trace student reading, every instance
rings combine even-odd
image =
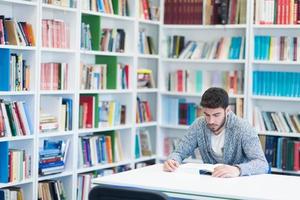
[[[201,100],[201,105],[203,108],[204,116],[194,121],[192,125],[189,127],[188,132],[179,142],[174,151],[169,155],[168,160],[164,163],[163,170],[173,172],[183,160],[191,155],[197,147],[199,149],[203,162],[211,164],[222,163],[223,165],[215,167],[212,176],[217,177],[233,177],[267,173],[269,168],[267,161],[264,154],[257,134],[253,127],[246,121],[236,116],[230,109],[229,104],[228,106],[229,98],[227,92],[220,88],[212,87],[205,91]]]

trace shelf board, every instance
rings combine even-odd
[[[35,51],[38,49],[34,46],[35,47],[31,46],[24,46],[8,45],[0,45],[0,49],[6,49],[21,50]]]
[[[146,122],[140,123],[136,123],[136,127],[138,128],[147,127],[157,126],[157,122],[155,121],[151,121],[153,122]]]
[[[277,136],[290,137],[295,137],[300,138],[300,133],[288,133],[284,132],[268,131],[259,131],[259,135],[273,136]]]
[[[260,60],[256,60],[251,63],[256,64],[272,65],[300,65],[300,63],[296,61],[266,61]]]
[[[4,2],[18,4],[22,5],[33,6],[37,6],[37,2],[32,2],[21,0],[1,0],[0,3],[6,3]]]
[[[135,55],[132,53],[127,53],[111,52],[101,51],[85,50],[81,50],[81,52],[80,50],[81,54],[92,55],[98,55],[113,56],[128,57],[132,57]]]
[[[6,183],[0,183],[0,188],[9,187],[17,186],[19,185],[28,184],[33,182],[33,179],[31,178],[29,179],[28,179],[21,181]]]
[[[33,95],[35,94],[34,91],[0,91],[0,95],[3,96],[1,95],[5,96],[9,96],[13,95],[14,96]]]
[[[99,128],[83,129],[79,129],[78,132],[80,134],[95,132],[101,132],[105,131],[118,130],[128,129],[132,128],[132,125],[118,125],[120,126],[104,127]]]
[[[222,64],[226,63],[230,63],[245,64],[245,60],[243,59],[231,59],[233,60],[227,59],[186,59],[170,58],[162,58],[164,59],[160,59],[164,62],[174,62],[179,63],[177,62],[184,63],[212,63],[216,64],[218,63]]]
[[[104,90],[80,90],[80,92],[78,93],[83,94],[125,94],[134,92],[130,89],[106,89]]]
[[[160,21],[148,20],[143,19],[139,19],[138,22],[143,24],[156,25],[160,25]]]
[[[74,94],[74,91],[68,90],[40,90],[40,94],[43,95],[55,95],[60,94],[58,95],[65,94],[69,94],[67,95]]]
[[[134,22],[135,20],[135,18],[133,17],[123,16],[111,14],[109,14],[98,12],[90,11],[86,10],[82,10],[81,13],[82,14],[93,15],[109,18],[119,20],[123,20],[131,22]]]
[[[74,12],[74,13],[78,10],[75,8],[66,7],[53,5],[52,4],[42,3],[42,8],[49,9],[57,10],[59,11],[70,12]]]
[[[165,91],[160,93],[163,95],[174,96],[195,97],[200,97],[204,94],[202,93],[198,93],[182,92],[177,92]],[[245,96],[246,95],[240,94],[230,94],[229,92],[229,98],[244,98]]]
[[[137,89],[137,93],[154,93],[158,92],[158,89],[156,88],[144,88],[142,89]]]
[[[168,25],[164,24],[163,26],[162,24],[162,28],[167,29],[174,29],[178,30],[181,29],[185,30],[189,29],[198,30],[203,30],[218,29],[222,30],[227,29],[246,29],[246,24],[237,24],[221,25],[217,24],[219,25],[184,25],[176,24]]]
[[[300,25],[288,24],[285,25],[281,24],[274,24],[260,25],[254,24],[253,27],[255,29],[299,29],[300,27]]]
[[[296,175],[300,175],[300,171],[295,171],[285,170],[277,168],[273,168],[272,166],[271,171],[272,172],[282,173]]]
[[[34,138],[34,136],[32,135],[29,135],[25,136],[17,136],[3,137],[0,138],[0,142],[8,141],[12,141],[27,140],[33,140]]]
[[[104,164],[100,164],[95,166],[83,168],[78,169],[77,172],[78,173],[84,173],[97,170],[105,169],[114,167],[124,165],[130,164],[132,162],[129,160],[125,160],[127,161],[122,161],[114,163]]]
[[[189,125],[167,125],[163,124],[165,125],[158,125],[162,128],[174,129],[183,130],[187,130],[189,127]]]
[[[138,58],[153,59],[159,59],[159,55],[155,54],[138,54]]]
[[[43,138],[56,137],[65,136],[69,136],[74,135],[74,131],[55,131],[51,132],[41,132],[38,134],[38,138]]]
[[[49,48],[43,47],[42,46],[41,51],[45,52],[60,53],[74,53],[77,51],[73,49],[59,48]]]
[[[157,156],[155,155],[151,155],[153,156],[143,156],[134,160],[135,163],[143,162],[146,161],[156,159]]]
[[[72,176],[73,174],[73,172],[71,171],[63,171],[65,172],[54,174],[44,176],[40,176],[38,177],[38,181],[40,181],[54,179],[68,176]]]
[[[274,100],[279,101],[300,101],[300,98],[298,97],[288,97],[272,96],[268,96],[256,95],[252,95],[251,98],[255,100],[263,100],[276,101]]]

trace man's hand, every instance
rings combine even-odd
[[[212,174],[213,177],[227,178],[238,177],[240,174],[240,170],[239,168],[235,166],[225,165],[221,165],[215,168],[214,169],[213,173]]]
[[[168,160],[164,162],[163,169],[164,171],[171,172],[175,171],[179,166],[179,163],[177,161],[173,160]]]

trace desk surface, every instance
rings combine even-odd
[[[188,170],[183,170],[187,165],[195,167],[202,164],[187,164],[181,165],[181,169],[174,172],[164,172],[162,169],[162,164],[158,164],[150,166],[107,176],[94,179],[93,184],[105,184],[156,190],[168,193],[211,197],[220,198],[243,199],[268,199],[273,200],[277,199],[288,200],[300,199],[300,177],[279,175],[267,174],[242,177],[232,178],[217,178],[205,175],[199,175],[197,170],[191,170],[190,166]]]

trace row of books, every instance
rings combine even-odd
[[[125,40],[126,34],[124,30],[122,29],[117,29],[113,28],[113,29],[108,28],[104,28],[103,30],[102,28],[100,47],[101,47],[101,51],[118,52],[122,53],[125,52]]]
[[[165,0],[164,7],[164,24],[202,24],[203,22],[203,0],[186,1],[184,0]]]
[[[39,150],[39,174],[43,176],[46,175],[58,173],[62,172],[65,170],[65,166],[68,152],[69,144],[70,143],[69,139],[65,140],[49,140],[47,139],[43,141],[43,145],[42,146]]]
[[[159,6],[154,5],[153,1],[151,0],[140,0],[139,13],[140,19],[151,20],[155,21],[159,21],[160,14],[159,7]]]
[[[42,181],[38,183],[38,200],[67,200],[67,197],[65,193],[64,185],[61,180],[45,180],[47,181]]]
[[[126,122],[126,105],[123,105],[114,100],[106,101],[99,101],[98,95],[81,95],[80,97],[79,116],[79,128],[96,128],[101,127],[114,126],[127,123]]]
[[[64,98],[60,96],[42,96],[41,98],[40,109],[41,111],[39,119],[39,128],[41,132],[66,131],[68,131],[72,130],[73,107],[73,100],[69,98]]]
[[[245,56],[245,41],[244,37],[239,36],[229,37],[222,37],[218,39],[211,41],[203,42],[205,41],[194,41],[190,40],[185,44],[185,36],[173,35],[175,36],[168,36],[167,41],[167,54],[169,58],[190,59],[243,59]]]
[[[181,99],[175,98],[166,98],[164,102],[164,108],[168,111],[163,118],[165,124],[174,125],[190,125],[197,117],[201,116],[202,110],[199,104],[193,102],[189,102],[188,103],[186,99],[179,98]]]
[[[83,136],[79,138],[79,158],[78,163],[80,167],[86,167],[95,166],[101,164],[117,162],[121,161],[123,158],[123,148],[122,148],[120,132],[112,131],[108,131],[110,132],[94,133],[93,135],[89,135]]]
[[[297,0],[255,0],[255,24],[299,24],[300,22],[300,2]]]
[[[81,174],[78,175],[77,190],[77,200],[87,200],[88,198],[89,191],[91,190],[92,186],[92,179],[95,178],[121,172],[131,170],[130,166],[126,165],[122,165],[124,166],[120,166],[112,168],[98,170],[91,173]]]
[[[5,18],[5,16],[4,15],[0,15],[0,45],[7,45],[28,46],[35,46],[35,38],[33,29],[31,24],[30,23],[21,21],[19,22],[12,18]]]
[[[185,92],[200,93],[211,86],[224,88],[230,94],[243,94],[243,70],[238,70],[222,71],[216,70],[212,71],[190,70],[177,70],[174,72],[170,72],[168,78],[168,91]]]
[[[22,136],[29,135],[30,135],[33,129],[32,130],[32,125],[30,120],[29,113],[27,106],[24,102],[20,101],[8,101],[1,99],[0,100],[0,137]]]
[[[299,171],[300,169],[300,141],[296,139],[280,137],[272,136],[264,136],[260,135],[260,140],[268,162],[271,167],[274,167],[280,169],[294,171]]]
[[[9,142],[0,142],[0,155],[1,159],[0,168],[0,183],[17,182],[22,181],[30,178],[31,177],[32,169],[32,164],[31,155],[27,154],[29,153],[22,149],[15,149],[9,148]]]
[[[252,90],[254,95],[278,96],[295,97],[299,97],[300,95],[300,73],[296,72],[286,72],[264,71],[253,71],[253,85]]]
[[[144,100],[141,100],[140,97],[137,97],[136,112],[136,122],[138,123],[151,122],[152,120],[152,115],[149,102]]]
[[[81,73],[80,88],[86,90],[95,89],[99,90],[99,89],[103,90],[108,89],[128,89],[129,87],[129,65],[127,64],[118,63],[117,65],[112,65],[114,66],[107,67],[107,64],[85,64],[81,63],[80,68],[81,66]]]
[[[18,187],[8,187],[4,188],[1,188],[0,191],[0,199],[3,200],[25,200],[24,196],[24,192],[22,188]]]
[[[151,142],[150,134],[148,129],[140,128],[139,130],[138,128],[135,137],[135,158],[139,158],[143,156],[150,156],[153,154]]]
[[[90,24],[87,24],[83,22],[81,24],[81,43],[80,45],[81,49],[88,50],[92,50],[92,42],[91,31]]]
[[[9,49],[0,49],[0,53],[1,61],[0,59],[1,72],[0,76],[1,80],[0,85],[0,91],[28,91],[30,88],[30,66],[27,64],[25,59],[23,59],[23,55],[21,52],[20,54],[14,53]]]
[[[58,19],[43,19],[42,22],[42,47],[51,48],[70,48],[70,34],[69,25],[63,21]]]
[[[199,117],[203,115],[202,111],[203,111],[199,104],[200,103],[190,102],[186,99],[180,98],[165,98],[163,104],[167,112],[164,114],[163,119],[164,124],[175,125],[190,125]],[[243,100],[242,98],[238,98],[234,101],[229,101],[229,105],[231,109],[237,116],[242,117],[243,117],[243,109],[244,105]]]
[[[146,88],[155,88],[156,86],[153,76],[152,70],[148,69],[139,68],[138,70],[137,68],[137,87],[141,89]]]
[[[278,37],[272,36],[255,36],[255,38],[254,59],[258,60],[285,61],[299,61],[300,59],[300,37],[292,37],[282,36]]]
[[[99,126],[102,127],[110,127],[120,125],[124,125],[126,122],[126,105],[121,105],[119,102],[115,101],[100,101],[99,104]]]
[[[151,36],[147,36],[146,33],[146,29],[145,31],[144,29],[139,31],[139,38],[138,45],[139,53],[144,54],[157,54],[157,52],[154,45],[153,38]]]
[[[246,24],[246,14],[247,0],[206,0],[205,9],[205,23],[206,25],[215,24]]]
[[[254,107],[254,126],[260,131],[274,131],[288,133],[300,133],[300,114],[290,114],[286,112],[265,111],[261,111],[258,107]]]
[[[76,8],[77,2],[77,0],[43,0],[43,4],[44,3],[52,5],[64,7],[71,8]]]
[[[82,9],[86,10],[90,10],[96,12],[104,13],[109,14],[113,14],[123,16],[129,16],[130,14],[129,6],[128,4],[128,0],[92,0],[88,1],[81,1],[81,5]]]
[[[68,88],[68,63],[56,63],[50,62],[52,63],[42,63],[41,66],[40,86],[41,91],[42,90],[67,90]]]

